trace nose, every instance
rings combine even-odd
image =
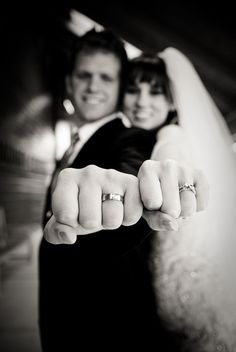
[[[94,76],[90,77],[90,78],[88,82],[88,91],[93,93],[98,91],[100,86],[98,77]]]
[[[137,98],[136,102],[136,106],[140,108],[144,108],[148,106],[149,102],[149,96],[147,92],[143,90],[141,90],[138,95]]]

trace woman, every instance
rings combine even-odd
[[[172,84],[168,76],[165,61],[158,55],[145,53],[130,62],[129,75],[123,102],[123,111],[133,125],[146,130],[153,130],[154,133],[157,133],[157,142],[155,148],[155,159],[159,160],[172,158],[181,162],[185,161],[191,164],[192,155],[190,152],[190,144],[188,140],[187,135],[179,125],[177,109],[173,99]]]
[[[170,336],[177,335],[182,349],[189,351],[232,351],[236,349],[235,298],[235,280],[232,280],[235,251],[235,214],[236,192],[234,185],[236,177],[236,163],[231,147],[230,135],[223,118],[207,92],[194,68],[187,58],[176,49],[168,48],[159,56],[143,55],[131,63],[131,72],[124,100],[124,111],[134,125],[147,129],[157,130],[157,142],[151,157],[157,160],[164,158],[168,149],[168,156],[201,168],[207,176],[211,192],[211,200],[208,209],[192,218],[181,227],[177,236],[166,232],[156,233],[153,255],[153,262],[155,273],[156,298],[158,303],[159,315],[166,323],[166,328],[172,332]],[[178,111],[178,125],[166,125],[173,121],[174,110]]]
[[[173,100],[171,92],[169,79],[166,70],[165,63],[158,55],[146,54],[142,54],[141,56],[135,59],[130,62],[129,73],[123,104],[123,110],[133,125],[147,130],[152,129],[159,129],[165,125],[177,120],[176,112],[173,105]]]

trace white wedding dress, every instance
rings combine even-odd
[[[236,156],[233,152],[230,134],[223,117],[205,88],[199,76],[191,63],[181,52],[173,48],[167,48],[160,55],[165,61],[172,88],[174,103],[178,113],[179,123],[186,135],[192,151],[191,157],[193,165],[204,171],[210,185],[210,201],[207,210],[196,214],[193,218],[183,224],[179,232],[157,232],[155,240],[154,260],[156,293],[160,316],[166,321],[166,325],[171,331],[184,333],[186,337],[183,342],[183,351],[236,351],[236,276],[234,270],[236,264]],[[151,158],[155,159],[155,148]]]

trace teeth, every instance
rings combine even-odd
[[[140,114],[149,114],[152,112],[148,109],[140,109],[135,111],[137,112],[135,113]]]
[[[136,117],[139,119],[146,119],[151,117],[150,114],[142,112],[143,113],[140,112],[138,113],[136,113]]]
[[[92,105],[100,104],[102,102],[101,98],[90,97],[88,98],[89,97],[85,98],[85,102]]]

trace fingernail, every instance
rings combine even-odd
[[[65,232],[63,231],[59,231],[59,236],[60,236],[62,240],[67,241],[67,236]]]
[[[59,231],[59,235],[61,238],[61,239],[64,243],[65,244],[74,244],[77,240],[78,236],[76,235],[73,236],[70,232],[70,234],[67,234],[67,233],[63,231]]]
[[[163,223],[164,227],[168,229],[169,230],[174,231],[178,231],[178,224],[175,222],[170,220],[167,220],[163,221]]]
[[[177,222],[174,222],[170,221],[170,227],[171,227],[173,231],[178,231],[178,226]]]

